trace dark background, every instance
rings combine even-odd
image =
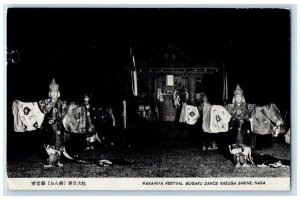
[[[193,66],[200,67],[213,65],[226,68],[228,72],[229,101],[231,101],[236,84],[240,84],[247,102],[264,105],[273,102],[278,106],[284,116],[290,109],[290,11],[285,9],[190,9],[146,8],[131,9],[111,8],[83,9],[9,8],[7,15],[7,52],[17,51],[17,54],[9,54],[8,58],[13,57],[16,62],[8,62],[7,69],[7,83],[8,111],[11,110],[12,100],[17,99],[24,101],[37,101],[48,97],[48,86],[53,76],[60,86],[61,98],[70,101],[82,101],[82,97],[85,92],[91,92],[95,94],[95,101],[121,107],[123,98],[131,98],[130,87],[130,79],[128,71],[132,66],[132,62],[129,50],[131,46],[135,56],[137,68],[158,67],[188,67]],[[212,104],[222,102],[222,93],[211,93],[210,98]],[[170,60],[165,54],[175,49],[177,58]],[[217,78],[220,84],[222,75],[218,74]],[[219,84],[217,90],[221,91],[223,85]],[[8,120],[8,127],[12,127],[12,121]]]

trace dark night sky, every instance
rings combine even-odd
[[[20,62],[8,65],[8,98],[33,101],[46,97],[49,83],[54,76],[60,85],[65,98],[75,98],[84,91],[89,90],[98,94],[101,98],[110,99],[124,90],[126,69],[131,66],[128,47],[132,46],[135,55],[138,68],[147,67],[166,67],[170,62],[162,56],[172,47],[176,47],[178,53],[175,62],[188,66],[201,66],[208,63],[219,65],[225,65],[228,70],[230,99],[237,82],[241,85],[247,101],[251,103],[266,104],[273,102],[282,109],[288,109],[290,100],[290,11],[282,9],[136,9],[20,9],[14,8],[8,10],[7,19],[7,40],[8,50],[13,49],[19,52]]]

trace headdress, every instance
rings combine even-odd
[[[243,95],[243,91],[238,84],[236,88],[234,91],[234,96],[239,95]]]
[[[53,78],[49,86],[49,90],[52,91],[59,91],[59,85],[56,83],[54,78]]]
[[[242,100],[241,101],[245,103],[246,101],[243,95],[243,90],[241,89],[239,85],[237,85],[236,89],[234,91],[234,96],[232,102],[234,105],[236,102],[236,98],[235,100],[236,95],[241,95]]]

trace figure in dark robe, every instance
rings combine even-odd
[[[96,132],[95,126],[96,114],[96,108],[92,106],[91,102],[92,94],[88,93],[84,95],[84,102],[82,106],[81,107],[81,114],[80,118],[79,127],[82,133],[86,135],[86,146],[85,150],[94,150],[94,145],[96,141],[100,142],[100,140],[97,135]]]
[[[53,153],[49,154],[48,163],[45,167],[52,167],[57,166],[62,167],[63,165],[60,158],[63,151],[65,147],[66,141],[66,135],[63,124],[63,119],[67,111],[67,107],[66,102],[63,102],[60,98],[59,85],[53,79],[49,86],[49,98],[38,102],[39,107],[41,111],[45,114],[45,118],[42,126],[46,133],[45,143],[46,143],[48,149],[54,149]]]
[[[229,130],[231,142],[229,146],[230,153],[234,155],[234,162],[237,168],[240,167],[249,167],[247,161],[253,164],[253,160],[251,154],[251,150],[256,148],[256,138],[257,134],[271,134],[276,136],[280,130],[280,124],[282,124],[282,119],[279,111],[275,105],[273,104],[266,106],[257,106],[253,104],[246,103],[245,99],[243,95],[243,91],[238,84],[235,90],[232,104],[226,105],[226,108],[232,117],[229,123]],[[264,110],[263,114],[258,111]]]
[[[235,90],[232,104],[226,105],[226,108],[232,117],[229,123],[230,142],[229,149],[232,154],[233,154],[234,158],[234,162],[236,167],[249,167],[246,162],[247,159],[251,159],[251,148],[255,148],[256,139],[256,135],[251,132],[251,125],[250,120],[252,113],[254,109],[254,105],[246,103],[245,99],[243,95],[243,91],[238,84]]]

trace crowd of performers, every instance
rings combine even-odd
[[[94,150],[94,145],[101,142],[106,139],[102,133],[101,140],[97,133],[97,125],[101,127],[102,132],[106,133],[111,132],[112,128],[116,126],[116,121],[112,109],[109,105],[105,108],[101,107],[97,109],[92,103],[92,94],[88,93],[83,96],[83,103],[80,104],[73,102],[68,103],[60,99],[59,85],[53,79],[49,86],[49,98],[36,102],[27,103],[16,100],[13,103],[14,127],[14,131],[19,132],[33,131],[37,129],[42,128],[45,135],[44,142],[46,150],[49,156],[45,168],[57,166],[62,167],[61,158],[63,155],[71,159],[74,159],[66,152],[66,146],[69,152],[74,147],[70,146],[72,138],[72,134],[79,133],[85,135],[85,150]]]
[[[194,126],[196,131],[202,130],[203,140],[203,150],[213,150],[218,148],[213,136],[219,133],[226,133],[226,144],[228,144],[228,151],[232,154],[234,163],[237,168],[242,167],[249,167],[248,163],[253,164],[252,149],[256,150],[256,141],[257,135],[265,135],[272,134],[275,138],[283,131],[283,121],[279,109],[273,104],[263,106],[247,103],[243,95],[243,91],[238,84],[234,92],[233,100],[231,104],[221,105],[211,105],[205,93],[201,93],[199,98],[195,101],[191,101],[186,91],[182,92],[184,98],[181,98],[177,90],[174,94],[174,102],[180,112],[179,122],[185,123],[190,126]],[[185,99],[182,102],[181,99]]]
[[[251,153],[251,149],[255,148],[257,133],[262,135],[269,134],[278,135],[283,122],[278,108],[273,104],[262,106],[246,103],[242,90],[239,85],[235,88],[233,100],[231,104],[223,105],[211,105],[208,101],[206,94],[201,94],[201,102],[197,105],[188,102],[189,96],[187,91],[180,95],[177,90],[174,93],[174,106],[180,111],[179,122],[197,126],[205,134],[209,135],[222,132],[228,132],[228,137],[230,140],[227,150],[233,155],[233,159],[236,167],[249,167],[247,163],[253,163]],[[101,128],[109,130],[112,127],[116,126],[116,122],[112,108],[109,107],[104,110],[101,108],[97,109],[93,106],[91,94],[85,94],[83,98],[83,103],[79,104],[72,102],[68,103],[60,99],[59,85],[53,79],[49,87],[49,98],[37,102],[27,103],[15,100],[13,104],[14,124],[14,130],[17,132],[22,132],[35,130],[41,127],[47,133],[45,139],[44,144],[49,156],[45,167],[52,167],[57,166],[62,167],[61,158],[66,151],[66,147],[70,138],[71,133],[83,133],[86,137],[86,150],[93,150],[95,142],[101,142],[101,138],[97,136],[98,124],[94,122],[100,116]],[[203,146],[204,150],[217,148],[213,140],[206,140]],[[103,114],[98,116],[98,112],[103,112]]]

